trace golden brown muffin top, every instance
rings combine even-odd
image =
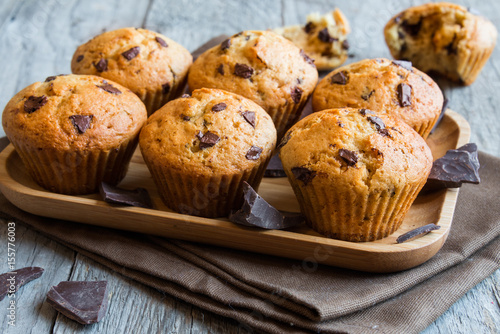
[[[411,63],[403,61],[392,61],[381,58],[377,59],[367,59],[341,67],[333,71],[320,81],[313,95],[312,101],[313,109],[317,111],[325,109],[349,107],[370,109],[382,114],[386,113],[400,117],[417,131],[423,122],[434,121],[441,111],[443,104],[443,95],[437,84],[426,74],[411,66]],[[422,136],[426,138],[431,129],[430,127]]]
[[[311,58],[291,42],[283,37],[271,31],[245,31],[235,35],[200,55],[193,64],[188,76],[188,84],[190,89],[207,88],[217,88],[239,94],[255,102],[266,110],[279,108],[289,103],[297,104],[307,99],[314,89],[318,79],[318,73]]]
[[[375,189],[386,190],[390,187],[398,187],[417,180],[425,180],[430,172],[433,159],[430,149],[422,137],[398,118],[376,113],[366,109],[345,108],[343,109],[330,109],[311,114],[294,125],[285,136],[281,144],[280,157],[287,174],[297,178],[307,185],[310,182],[321,182],[326,179],[340,187],[354,187],[360,189]]]
[[[180,79],[185,77],[192,62],[192,57],[187,49],[170,39],[160,34],[145,29],[133,28],[123,28],[112,31],[106,32],[95,37],[84,44],[80,45],[74,53],[71,65],[72,72],[78,74],[89,74],[101,76],[119,83],[129,88],[141,97],[146,91],[157,91],[161,90],[168,92]]]
[[[263,163],[271,155],[276,143],[276,130],[270,117],[263,109],[253,102],[241,96],[217,89],[200,89],[193,91],[192,96],[183,97],[169,102],[151,116],[141,132],[139,142],[143,155],[155,159],[156,163],[165,164],[174,169],[191,171],[194,175],[210,175],[216,173],[220,175],[229,175],[253,168],[257,164]]]
[[[116,83],[96,76],[82,75],[63,75],[49,77],[43,82],[36,82],[25,88],[15,95],[8,103],[4,110],[2,120],[4,129],[8,137],[12,140],[38,146],[41,149],[72,150],[82,151],[96,149],[111,149],[134,136],[139,132],[147,117],[145,106],[139,98],[128,89]]]

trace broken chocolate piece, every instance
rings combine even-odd
[[[306,185],[310,182],[311,182],[313,178],[317,175],[317,172],[304,167],[293,167],[291,170],[295,178],[301,181]]]
[[[235,65],[234,74],[236,75],[246,79],[250,78],[253,74],[254,70],[253,68],[245,64],[242,64],[238,63]]]
[[[29,114],[33,113],[34,112],[42,107],[48,102],[48,98],[44,95],[40,96],[29,96],[27,100],[24,103],[24,110]]]
[[[133,190],[129,190],[123,189],[116,187],[104,182],[99,185],[99,191],[101,196],[105,202],[115,204],[120,204],[130,206],[152,209],[153,205],[150,197],[147,190],[143,188],[137,188]]]
[[[338,39],[335,38],[331,36],[327,28],[323,28],[325,29],[320,30],[318,34],[318,39],[323,42],[327,43],[331,43]]]
[[[54,80],[58,77],[56,76],[50,76],[46,78],[45,81],[45,82],[49,82]]]
[[[97,87],[102,89],[107,92],[116,95],[120,95],[122,92],[118,89],[110,84],[105,80],[104,79],[102,85],[96,85]]]
[[[335,84],[346,85],[348,80],[348,76],[346,72],[344,71],[340,71],[332,76],[331,79],[331,84]]]
[[[416,36],[419,32],[421,28],[422,24],[422,19],[421,19],[415,24],[409,24],[407,20],[404,20],[401,24],[401,26],[405,32],[406,32],[412,36]]]
[[[108,67],[108,61],[105,59],[101,58],[97,63],[93,63],[94,66],[98,72],[102,72],[107,71]]]
[[[375,90],[371,90],[370,92],[365,93],[364,92],[361,96],[362,99],[366,101],[368,101],[370,98],[375,92]]]
[[[47,295],[47,302],[55,309],[67,317],[76,321],[82,324],[91,324],[99,322],[106,314],[108,302],[108,296],[107,281],[64,281],[51,288]]]
[[[126,51],[121,54],[125,59],[129,61],[136,57],[140,52],[140,47],[136,46],[138,47],[134,47]]]
[[[280,141],[276,148],[278,150],[280,149],[287,144],[291,137],[291,133],[289,130],[283,137]]]
[[[179,116],[185,121],[189,121],[190,119],[190,117],[186,115],[182,114]]]
[[[296,86],[297,87],[292,88],[291,93],[291,97],[294,103],[296,104],[300,103],[302,95],[303,92],[301,88]]]
[[[79,55],[76,59],[77,62],[81,62],[84,58],[84,55]]]
[[[449,103],[449,100],[446,98],[444,98],[443,103],[442,109],[440,114],[430,133],[431,134],[434,132],[442,120],[443,117],[445,113]]]
[[[229,48],[231,44],[231,39],[227,39],[225,40],[220,44],[220,48],[221,50],[225,50]]]
[[[222,75],[224,75],[224,68],[223,64],[220,64],[217,69],[218,73]]]
[[[19,288],[33,280],[38,278],[43,275],[44,269],[39,267],[25,267],[0,275],[0,301],[4,299],[4,297],[10,294],[17,292]]]
[[[304,27],[304,31],[308,34],[310,34],[316,26],[313,22],[307,22],[307,23]]]
[[[275,178],[280,177],[286,177],[286,172],[285,174],[284,169],[278,154],[276,154],[271,158],[266,170],[265,169],[264,176],[267,177],[271,177]]]
[[[437,230],[441,228],[441,226],[432,223],[424,226],[419,227],[403,234],[398,237],[396,241],[398,244],[401,243],[405,242],[418,236],[422,236],[434,230]]]
[[[226,103],[219,103],[215,105],[214,105],[211,110],[215,112],[219,112],[225,110],[227,107]]]
[[[220,137],[214,133],[207,131],[200,139],[200,143],[199,145],[200,149],[205,149],[214,146],[220,139]]]
[[[161,46],[166,48],[167,46],[168,48],[168,45],[166,41],[160,37],[156,36],[155,39]]]
[[[243,112],[242,115],[247,122],[253,127],[255,128],[256,122],[255,112],[246,110],[248,111]]]
[[[385,124],[383,121],[383,120],[376,116],[368,116],[367,119],[373,124],[374,124],[378,132],[379,131],[385,128]]]
[[[283,229],[298,225],[304,221],[304,217],[298,213],[291,213],[283,214],[267,202],[246,182],[243,183],[244,202],[242,206],[238,211],[234,211],[230,214],[229,219],[231,222],[247,226],[252,226],[267,229]]]
[[[411,86],[408,85],[404,83],[400,83],[397,88],[398,97],[399,103],[401,107],[406,107],[411,105],[411,94],[412,90]]]
[[[252,146],[247,152],[245,156],[247,160],[258,160],[263,150],[262,148],[256,146]]]
[[[409,71],[413,72],[412,62],[411,61],[401,60],[393,60],[392,63],[397,66],[399,66]]]
[[[375,112],[368,109],[359,109],[360,114],[364,116],[366,116],[368,114],[375,114]]]
[[[73,125],[80,135],[81,134],[82,134],[86,132],[86,131],[90,126],[92,120],[94,116],[92,115],[73,115],[68,117],[71,121]]]
[[[358,160],[358,156],[356,153],[356,152],[345,149],[339,149],[339,155],[343,160],[343,161],[347,163],[348,166],[355,166]]]
[[[316,67],[314,63],[315,60],[311,58],[305,53],[303,49],[300,50],[300,55],[303,57],[306,62],[307,63],[313,66],[314,67]]]
[[[350,46],[350,44],[348,40],[347,39],[343,41],[342,44],[341,43],[343,49],[345,50],[349,50]]]

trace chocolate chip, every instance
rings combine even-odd
[[[304,218],[301,214],[295,213],[282,213],[272,206],[261,197],[255,191],[248,183],[244,181],[243,186],[244,202],[241,208],[237,211],[230,212],[229,221],[246,226],[260,227],[266,229],[282,229],[291,227],[299,224],[303,222]]]
[[[271,177],[275,178],[280,177],[286,177],[286,172],[285,174],[284,169],[278,154],[275,154],[270,160],[270,161],[264,173],[265,178],[266,177]]]
[[[171,87],[170,83],[164,83],[166,84],[162,84],[162,93],[164,94],[168,94],[170,91]]]
[[[179,116],[185,121],[189,121],[190,119],[190,117],[186,115],[182,114]]]
[[[293,167],[291,170],[295,178],[301,181],[306,185],[314,179],[314,178],[317,174],[317,172],[304,167]]]
[[[129,61],[136,57],[140,52],[140,47],[136,46],[138,47],[134,47],[126,51],[121,54],[123,57]]]
[[[106,314],[108,302],[108,294],[107,281],[64,281],[51,288],[47,295],[47,302],[55,309],[67,317],[76,321],[82,324],[91,324],[99,322]]]
[[[422,19],[421,19],[415,24],[409,24],[407,20],[404,20],[401,24],[401,26],[405,32],[406,32],[412,36],[416,36],[419,32],[421,28],[422,24]]]
[[[347,72],[343,71],[342,71],[335,73],[331,78],[331,84],[335,84],[346,85],[348,81],[348,76]]]
[[[200,149],[205,149],[214,146],[220,139],[220,137],[214,133],[208,131],[201,137],[199,147],[200,145]]]
[[[383,121],[383,120],[376,116],[368,116],[367,118],[370,122],[374,124],[377,130],[385,129],[385,125]]]
[[[224,75],[224,68],[223,64],[220,64],[217,69],[218,73],[222,75]]]
[[[226,103],[219,103],[215,105],[214,105],[211,110],[214,112],[219,112],[225,110],[227,107]]]
[[[247,160],[258,160],[263,150],[262,148],[256,146],[252,146],[247,152],[245,156]]]
[[[278,150],[280,149],[287,144],[291,137],[291,133],[290,131],[285,134],[276,148]]]
[[[302,95],[303,92],[301,88],[296,86],[297,87],[292,88],[291,93],[291,97],[294,103],[296,104],[300,103]]]
[[[313,22],[308,22],[304,27],[304,31],[308,34],[309,34],[313,31],[316,26]]]
[[[378,133],[383,136],[386,137],[392,138],[392,136],[387,128],[383,128],[383,129],[378,130]]]
[[[40,96],[29,96],[27,100],[25,101],[24,106],[24,110],[29,114],[33,113],[34,112],[42,107],[48,102],[48,98],[44,95]]]
[[[45,82],[49,82],[54,80],[58,77],[56,76],[50,76],[46,78],[45,81]]]
[[[238,63],[235,65],[234,74],[236,75],[246,79],[250,78],[253,74],[254,70],[253,68],[245,64],[242,64]]]
[[[345,149],[339,149],[339,155],[343,160],[343,161],[347,163],[348,166],[355,166],[358,160],[358,156],[356,152]]]
[[[168,45],[166,41],[160,37],[156,36],[155,39],[161,46],[166,48],[167,46],[168,48]]]
[[[412,62],[411,61],[401,60],[393,60],[392,63],[397,66],[399,66],[409,71],[413,72]]]
[[[305,53],[303,49],[300,50],[300,55],[303,57],[306,62],[307,63],[313,66],[314,67],[316,67],[314,63],[315,60],[311,58]]]
[[[457,50],[455,44],[456,38],[457,40],[457,36],[455,33],[453,40],[446,46],[444,48],[447,52],[448,55],[455,55],[457,54]]]
[[[191,97],[190,94],[185,94],[181,95],[181,98],[187,98]]]
[[[339,40],[337,39],[332,37],[329,32],[327,28],[325,28],[318,32],[318,39],[323,42],[327,43],[331,43],[336,40]]]
[[[367,109],[359,109],[359,113],[364,116],[366,116],[368,114],[375,114],[375,112],[371,110]]]
[[[350,44],[348,40],[344,40],[342,43],[342,47],[344,50],[348,50],[350,48]]]
[[[93,63],[94,66],[98,72],[104,72],[108,70],[108,61],[105,59],[101,58],[97,63]]]
[[[115,204],[119,204],[129,206],[139,207],[152,209],[153,205],[150,197],[147,190],[143,188],[137,188],[133,190],[129,190],[123,189],[116,187],[104,182],[99,185],[99,191],[102,198],[105,202]]]
[[[256,123],[256,119],[255,112],[246,110],[248,111],[243,112],[242,115],[245,120],[254,128],[255,128]]]
[[[97,87],[102,89],[107,92],[116,95],[120,95],[122,92],[118,89],[110,84],[105,80],[104,79],[102,85],[96,85]]]
[[[361,97],[363,100],[368,101],[370,98],[375,92],[375,90],[371,90],[370,92],[362,94]]]
[[[407,241],[418,236],[422,236],[434,230],[437,230],[441,228],[441,226],[436,225],[432,223],[424,226],[419,227],[403,234],[398,237],[396,241],[399,244]]]
[[[38,267],[25,267],[8,272],[0,275],[0,302],[9,294],[14,294],[20,288],[31,281],[40,277],[43,273],[45,269]]]
[[[398,85],[397,90],[399,103],[401,107],[406,107],[411,105],[411,94],[412,90],[411,86],[408,85],[404,83],[402,83]]]
[[[227,39],[225,40],[220,44],[220,48],[221,50],[225,50],[229,48],[231,44],[231,39]]]
[[[79,55],[76,59],[77,62],[81,62],[84,58],[84,55]]]
[[[94,116],[92,115],[73,115],[68,117],[71,121],[76,130],[77,130],[79,134],[82,134],[86,132],[89,128]]]

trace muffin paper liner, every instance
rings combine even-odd
[[[477,49],[469,49],[470,52],[467,57],[461,58],[458,64],[457,72],[461,80],[467,85],[468,85],[475,81],[477,77],[486,63],[490,56],[493,51],[494,47],[485,50]]]
[[[285,134],[288,129],[299,120],[302,111],[310,96],[306,98],[302,98],[299,104],[291,103],[290,101],[284,106],[278,108],[274,108],[266,110],[271,117],[275,125],[277,132],[277,142],[279,143],[281,139]]]
[[[184,91],[187,80],[187,74],[182,80],[172,87],[171,87],[169,92],[166,94],[163,93],[162,89],[152,92],[153,91],[148,91],[142,95],[138,95],[145,105],[149,116],[159,109],[169,101],[174,99],[180,96]]]

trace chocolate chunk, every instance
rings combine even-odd
[[[190,119],[190,117],[186,115],[182,114],[180,115],[183,120],[185,121],[189,121]]]
[[[398,237],[396,241],[398,244],[401,243],[405,242],[418,236],[422,236],[434,230],[438,230],[442,227],[431,223],[424,226],[419,227],[403,234]]]
[[[368,116],[367,119],[372,123],[373,123],[378,131],[384,129],[385,129],[385,124],[383,121],[383,120],[376,116]]]
[[[205,149],[214,146],[220,139],[220,137],[214,133],[207,131],[200,139],[200,145],[199,143],[200,149]]]
[[[167,42],[163,39],[157,36],[156,35],[155,39],[161,46],[167,48],[165,47],[169,47],[168,46]]]
[[[469,143],[455,150],[448,150],[444,156],[434,161],[431,171],[423,190],[424,192],[437,189],[448,188],[456,188],[461,187],[462,183],[471,183],[476,184],[480,183],[479,170],[480,166],[478,158],[477,145],[474,143]]]
[[[134,47],[126,51],[121,54],[123,57],[129,61],[136,57],[140,52],[140,47],[136,46],[138,47]]]
[[[371,90],[370,92],[362,94],[361,97],[363,100],[368,101],[370,98],[375,92],[375,90]]]
[[[105,59],[101,58],[97,63],[93,63],[94,66],[98,72],[104,72],[108,70],[108,61]]]
[[[254,70],[253,68],[245,64],[242,64],[238,63],[235,65],[234,74],[236,75],[246,79],[250,78],[253,74]]]
[[[358,156],[356,152],[345,149],[339,149],[339,155],[343,160],[343,161],[347,163],[348,166],[355,166],[358,160]]]
[[[421,19],[415,24],[409,24],[407,20],[405,20],[401,23],[401,27],[402,27],[404,31],[412,36],[416,36],[419,32],[421,28],[422,24],[422,19]]]
[[[446,98],[444,98],[443,103],[442,109],[440,114],[430,133],[431,134],[434,132],[439,125],[442,120],[443,117],[448,106],[449,102],[450,101]]]
[[[411,105],[411,94],[412,90],[411,86],[408,85],[404,83],[400,83],[397,88],[398,97],[399,103],[401,107],[406,107]]]
[[[58,77],[56,76],[50,76],[46,78],[45,81],[45,82],[49,82],[54,80]]]
[[[393,60],[392,63],[397,66],[399,66],[409,71],[413,72],[412,62],[411,61],[401,60]]]
[[[243,185],[244,201],[242,206],[238,211],[234,211],[230,214],[229,219],[231,222],[247,226],[252,226],[267,229],[283,229],[298,225],[304,221],[304,217],[300,214],[294,213],[283,214],[267,202],[260,196],[255,191],[246,181]]]
[[[224,68],[223,64],[220,64],[217,69],[218,73],[222,75],[224,75],[225,71],[224,73]]]
[[[170,91],[171,87],[170,83],[164,83],[166,84],[162,84],[162,93],[164,94],[168,94]]]
[[[79,55],[76,59],[77,62],[81,62],[84,58],[84,56],[83,55]]]
[[[47,295],[47,302],[55,309],[67,317],[82,324],[91,324],[99,322],[103,318],[107,311],[108,297],[107,281],[64,281],[51,288]]]
[[[307,23],[304,27],[304,31],[308,34],[309,34],[313,31],[316,26],[313,22],[307,22]]]
[[[181,98],[187,98],[191,97],[190,94],[185,94],[181,95]]]
[[[225,110],[227,107],[226,103],[219,103],[215,105],[214,105],[211,110],[214,112],[219,112]]]
[[[453,40],[446,46],[444,48],[447,52],[448,55],[455,55],[457,54],[457,50],[456,47],[455,42],[457,38],[457,36],[455,33]]]
[[[296,86],[297,87],[292,88],[291,93],[291,97],[294,103],[296,104],[300,103],[302,95],[303,92],[301,88]]]
[[[252,146],[247,152],[245,156],[247,160],[258,160],[263,150],[262,148],[256,146]]]
[[[350,44],[348,40],[344,40],[341,45],[343,46],[341,47],[345,50],[349,50],[350,46]]]
[[[229,48],[231,44],[231,39],[227,39],[225,40],[220,44],[220,48],[221,50],[225,50]]]
[[[270,177],[274,178],[281,177],[286,177],[286,172],[285,174],[284,169],[278,154],[276,154],[271,158],[266,170],[265,169],[264,176],[266,177]]]
[[[304,167],[293,167],[291,170],[295,178],[301,181],[306,185],[310,182],[311,182],[313,178],[317,175],[317,172]]]
[[[120,204],[128,206],[140,207],[145,208],[152,209],[153,205],[150,197],[147,190],[143,188],[137,188],[133,190],[129,190],[123,189],[116,187],[104,182],[99,185],[99,191],[102,198],[106,203]]]
[[[338,72],[331,77],[331,84],[335,84],[346,85],[348,81],[348,76],[347,72],[343,71],[339,71],[341,72]]]
[[[44,269],[39,267],[26,267],[20,269],[14,270],[10,272],[0,275],[0,301],[4,299],[8,294],[12,294],[16,292],[19,288],[33,280],[38,278],[43,275]]]
[[[311,58],[305,53],[303,49],[300,50],[300,55],[303,57],[306,62],[307,63],[313,66],[314,67],[316,67],[314,63],[315,60]]]
[[[73,125],[78,132],[80,134],[81,134],[85,133],[88,128],[89,128],[94,116],[92,115],[71,115],[73,116],[69,116],[69,118],[73,124]]]
[[[327,28],[325,28],[318,32],[318,39],[323,42],[327,43],[331,43],[338,39],[332,37],[329,32]]]
[[[375,112],[368,109],[359,109],[359,113],[364,116],[366,116],[368,114],[375,114]]]
[[[110,84],[105,80],[104,79],[102,85],[96,85],[97,87],[102,89],[107,92],[116,95],[120,95],[122,92],[118,89]]]
[[[246,110],[248,111],[243,112],[242,115],[245,120],[253,127],[255,128],[256,123],[256,119],[255,112]]]
[[[392,136],[387,128],[383,128],[383,129],[378,130],[378,133],[383,136],[386,137],[392,138]]]
[[[25,101],[24,106],[24,110],[29,114],[33,113],[34,112],[42,107],[48,102],[48,98],[44,95],[40,96],[29,96],[27,100]]]
[[[283,137],[280,142],[277,146],[276,149],[278,150],[280,149],[287,144],[291,137],[291,132],[287,132]]]

